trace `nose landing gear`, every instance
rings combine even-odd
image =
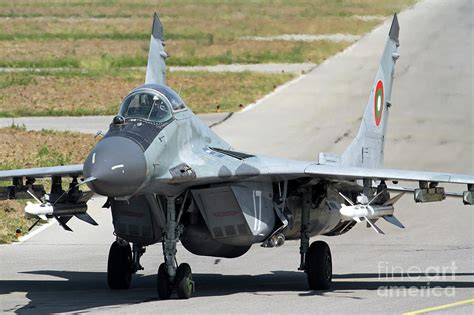
[[[194,289],[194,283],[192,279],[192,274],[190,266],[184,262],[178,266],[176,259],[176,252],[177,254],[176,244],[183,231],[182,227],[178,221],[182,214],[186,197],[182,202],[180,213],[177,217],[175,198],[169,197],[167,200],[167,206],[166,225],[163,240],[163,250],[165,262],[160,265],[157,277],[157,291],[161,300],[169,299],[172,293],[173,289],[176,289],[178,297],[181,299],[186,299],[190,298]]]
[[[109,253],[108,259],[107,276],[108,284],[111,289],[128,289],[130,288],[132,273],[132,252],[129,244],[120,244],[119,241],[115,241],[111,246]]]
[[[108,284],[111,289],[129,289],[131,284],[132,274],[136,273],[139,270],[143,270],[143,268],[140,264],[140,259],[145,251],[144,247],[134,244],[133,245],[133,250],[128,242],[122,239],[118,238],[115,242],[113,242],[110,249],[108,258],[107,275]]]

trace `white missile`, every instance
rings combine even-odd
[[[54,210],[52,205],[48,203],[37,203],[27,202],[27,204],[24,209],[25,213],[29,214],[27,215],[35,216],[39,217],[44,220],[47,220],[47,215],[52,215]]]
[[[366,204],[355,204],[348,198],[341,193],[339,193],[350,205],[341,204],[340,215],[347,219],[353,220],[357,222],[366,221],[368,226],[372,227],[376,232],[380,234],[384,234],[384,232],[374,224],[379,218],[383,218],[388,222],[397,226],[401,228],[405,228],[401,222],[397,218],[393,216],[394,210],[394,204],[402,197],[404,193],[399,194],[386,202],[382,205],[370,205],[381,193],[377,195],[370,201]]]
[[[393,215],[394,210],[394,206],[385,206],[383,205],[379,206],[373,205],[375,206],[359,204],[358,205],[348,206],[341,204],[340,212],[344,217],[351,218],[358,218],[365,217],[370,219],[374,219],[382,217],[388,215]]]
[[[65,230],[72,231],[67,225],[66,223],[74,216],[87,223],[94,225],[98,225],[96,221],[86,213],[87,209],[87,202],[92,196],[94,192],[88,192],[82,193],[81,197],[74,203],[64,202],[66,203],[57,203],[57,201],[61,199],[62,195],[53,203],[46,201],[41,201],[31,190],[26,191],[38,202],[36,203],[28,202],[24,209],[25,213],[29,216],[37,217],[46,221],[48,218],[54,217]],[[46,199],[49,200],[48,195]]]

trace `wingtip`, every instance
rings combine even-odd
[[[398,42],[399,38],[399,32],[400,28],[399,26],[397,14],[395,12],[392,22],[391,27],[389,33],[389,37],[393,40],[397,42]]]
[[[158,39],[164,40],[163,39],[163,28],[161,22],[157,13],[155,11],[154,14],[152,29],[152,36]]]

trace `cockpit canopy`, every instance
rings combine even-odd
[[[165,122],[172,118],[172,112],[180,111],[187,109],[183,101],[178,94],[168,87],[155,84],[146,84],[132,91],[123,101],[119,114],[125,118],[139,118],[156,122]]]

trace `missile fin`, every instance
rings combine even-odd
[[[374,218],[376,219],[371,219],[372,221],[371,222],[375,224],[377,222],[378,218]],[[366,222],[366,226],[367,228],[371,228],[371,226],[369,222]]]
[[[375,221],[373,222],[369,219],[366,217],[364,217],[367,222],[368,223],[369,223],[372,228],[379,234],[385,234],[382,230],[375,225]]]
[[[391,215],[383,216],[383,218],[388,222],[400,228],[405,228],[405,227],[395,216]]]
[[[91,216],[86,213],[76,213],[75,216],[79,219],[83,221],[92,225],[93,225],[97,226],[98,224]]]
[[[381,191],[374,196],[367,204],[367,205],[371,205],[372,203],[373,202],[383,193],[387,190],[383,190]]]
[[[94,192],[90,191],[86,192],[83,192],[83,195],[75,202],[80,203],[86,203],[91,199],[94,194]]]
[[[59,217],[55,215],[55,218],[64,230],[72,232],[72,229],[66,224],[70,219],[73,216],[63,216]]]
[[[384,206],[390,206],[395,204],[405,193],[406,192],[401,192],[401,193],[390,199],[384,203]]]
[[[30,187],[27,191],[28,194],[35,200],[40,204],[44,203],[43,202],[34,192]]]
[[[339,191],[339,195],[345,199],[351,206],[354,206],[354,204],[352,200],[351,200],[340,192]]]

